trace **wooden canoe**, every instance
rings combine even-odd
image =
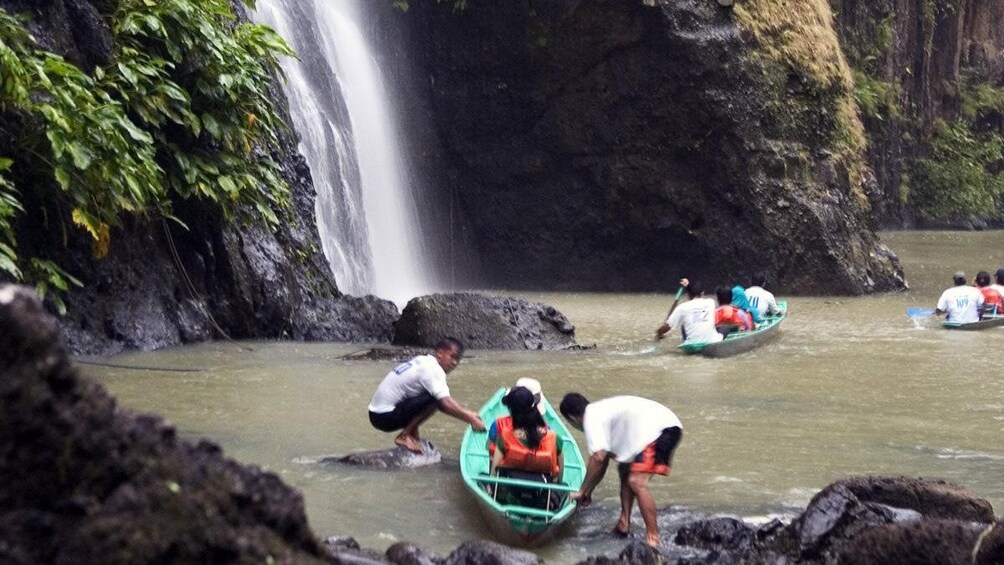
[[[981,330],[994,327],[1004,326],[1004,315],[996,316],[985,316],[980,320],[976,322],[966,323],[947,321],[942,322],[942,326],[946,329],[974,331],[975,330]]]
[[[709,357],[718,358],[727,357],[748,351],[776,337],[781,324],[787,315],[787,301],[778,301],[778,306],[781,312],[776,315],[766,317],[754,331],[742,332],[733,332],[720,342],[708,342],[686,343],[681,344],[679,348],[689,354],[699,354]]]
[[[487,432],[476,432],[469,426],[463,436],[460,453],[461,472],[465,485],[475,499],[490,528],[501,543],[522,546],[538,546],[546,543],[552,539],[566,520],[574,514],[577,504],[568,498],[568,494],[579,490],[585,475],[585,465],[577,443],[554,409],[545,400],[546,408],[544,419],[549,428],[555,431],[561,446],[563,461],[562,482],[553,484],[539,483],[489,475],[490,459],[487,449]],[[560,493],[561,502],[556,508],[544,509],[502,503],[493,496],[497,485],[543,489]],[[479,414],[487,427],[498,418],[508,415],[508,410],[501,402],[507,390],[503,388],[496,392],[488,402],[480,409]]]

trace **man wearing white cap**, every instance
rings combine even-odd
[[[954,286],[944,291],[937,304],[936,314],[947,314],[946,321],[961,323],[970,323],[979,321],[983,305],[985,300],[983,295],[977,288],[967,285],[964,272],[957,272],[953,277]]]

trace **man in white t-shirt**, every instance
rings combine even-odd
[[[715,328],[715,314],[716,304],[714,299],[704,297],[703,289],[699,283],[685,278],[680,280],[680,285],[685,288],[690,299],[672,310],[664,323],[656,330],[656,340],[662,339],[672,328],[679,327],[685,343],[708,343],[720,341],[724,338]]]
[[[622,536],[629,535],[631,514],[636,498],[646,527],[646,543],[656,547],[660,544],[655,502],[648,486],[651,475],[658,474],[666,476],[670,474],[673,454],[682,436],[682,423],[670,409],[655,401],[635,396],[618,396],[591,403],[579,393],[571,392],[564,397],[560,405],[560,411],[570,425],[584,432],[589,456],[585,479],[579,491],[570,496],[582,506],[591,504],[593,491],[605,474],[610,459],[617,459],[620,482],[621,512],[613,533]]]
[[[767,315],[775,315],[780,313],[775,297],[772,293],[763,288],[766,283],[766,275],[763,273],[755,273],[751,279],[751,286],[744,291],[750,308],[755,311],[754,314],[755,319],[760,320],[764,319]]]
[[[387,432],[402,430],[395,440],[396,444],[418,454],[422,452],[418,427],[438,409],[449,415],[468,423],[477,431],[485,431],[485,426],[477,413],[462,406],[452,399],[447,383],[447,375],[459,364],[463,354],[463,344],[454,338],[446,338],[437,345],[432,355],[417,356],[388,373],[376,390],[368,407],[370,423],[377,429]]]
[[[936,314],[947,314],[946,321],[961,323],[969,323],[979,321],[984,301],[983,294],[976,288],[966,284],[966,278],[964,272],[957,272],[953,277],[954,286],[944,291],[938,301]]]

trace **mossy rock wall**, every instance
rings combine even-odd
[[[749,0],[729,10],[709,1],[632,1],[471,3],[460,13],[431,0],[411,2],[406,18],[429,83],[434,118],[449,160],[447,176],[474,227],[491,283],[512,288],[558,288],[588,290],[666,290],[683,274],[713,283],[745,282],[753,271],[766,270],[776,290],[785,292],[854,294],[902,287],[899,265],[871,231],[869,186],[863,158],[864,140],[853,97],[851,74],[841,54],[826,5],[816,1],[780,2]]]

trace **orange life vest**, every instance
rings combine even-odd
[[[509,425],[503,432],[500,428],[499,436],[502,440],[503,450],[503,457],[499,466],[529,472],[555,475],[559,472],[559,467],[556,432],[549,429],[541,439],[537,449],[532,449],[523,444],[516,434],[509,420]]]
[[[512,429],[513,425],[511,416],[497,418],[495,423],[496,427],[496,438],[502,437],[504,432]],[[496,449],[496,445],[495,441],[491,441],[488,446],[490,455],[494,455]]]
[[[988,287],[978,287],[984,297],[984,310],[987,312],[996,312],[998,315],[1004,312],[1004,300],[999,292],[995,289]]]
[[[752,329],[751,321],[746,317],[745,312],[731,305],[722,305],[717,308],[715,312],[715,325],[724,324],[738,325],[741,331],[747,331]]]

